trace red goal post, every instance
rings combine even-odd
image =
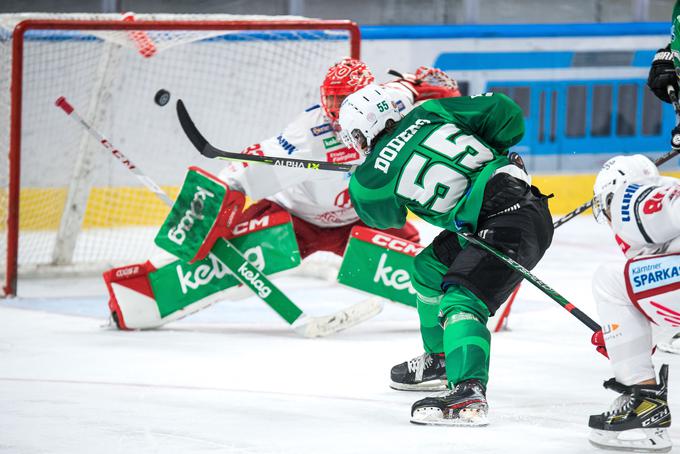
[[[93,142],[65,121],[52,106],[57,96],[67,96],[124,152],[132,156],[170,192],[181,182],[187,164],[216,165],[201,161],[178,131],[174,114],[174,100],[182,97],[215,143],[237,150],[273,135],[303,109],[318,102],[318,88],[328,66],[345,56],[360,57],[360,33],[356,24],[349,21],[327,21],[284,17],[243,19],[232,16],[165,16],[161,19],[140,15],[131,20],[115,15],[99,15],[92,19],[70,17],[55,19],[45,18],[20,20],[11,32],[1,33],[9,15],[0,15],[0,71],[11,60],[11,77],[0,74],[0,147],[7,150],[7,175],[0,171],[0,265],[5,271],[3,294],[16,295],[18,274],[44,270],[94,270],[141,259],[153,251],[149,238],[165,212],[124,176],[120,176]],[[173,102],[164,108],[152,103],[155,92],[161,88],[170,90]],[[140,219],[154,210],[159,212],[145,221]],[[131,239],[144,229],[138,241]],[[4,76],[11,88],[2,85]],[[122,218],[133,222],[117,224]],[[127,257],[124,246],[132,251]]]

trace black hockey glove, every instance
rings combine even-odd
[[[670,84],[678,93],[678,77],[676,74],[672,55],[669,44],[664,48],[657,50],[652,63],[648,76],[647,84],[657,98],[667,103],[671,103],[671,100],[667,92],[667,88]]]

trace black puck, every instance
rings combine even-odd
[[[170,94],[167,90],[163,89],[159,89],[155,95],[154,100],[156,104],[160,106],[164,106],[169,102],[170,98]]]

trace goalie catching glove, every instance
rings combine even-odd
[[[412,74],[405,73],[400,75],[400,78],[392,83],[398,83],[404,86],[414,94],[414,101],[423,101],[431,99],[451,97],[459,97],[461,94],[456,81],[439,69],[425,66],[421,66]],[[394,70],[392,74],[398,74]]]

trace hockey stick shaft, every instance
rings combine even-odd
[[[165,192],[151,179],[147,176],[121,152],[117,149],[101,134],[76,112],[72,105],[62,96],[56,100],[55,105],[63,110],[68,116],[76,121],[121,163],[126,168],[134,174],[144,185],[161,199],[165,203],[169,206],[172,206],[173,202]]]
[[[584,212],[592,207],[593,201],[592,199],[568,213],[553,223],[553,227],[557,228]],[[668,93],[673,105],[676,117],[676,123],[680,124],[680,105],[674,89],[670,85],[668,88]],[[653,161],[657,167],[665,163],[680,153],[680,149],[674,147],[673,149]]]
[[[677,93],[676,92],[672,85],[667,86],[667,91],[674,109],[676,117],[676,124],[680,124],[680,104],[678,101]]]
[[[677,93],[671,84],[667,87],[667,91],[675,112],[676,120],[676,126],[680,124],[680,104],[678,101]],[[674,134],[671,140],[671,144],[676,152],[680,146],[680,134]]]
[[[249,155],[221,150],[210,144],[200,132],[193,121],[181,99],[176,102],[177,115],[181,126],[186,136],[197,150],[205,157],[212,159],[220,159],[232,161],[249,162],[253,162],[270,165],[293,168],[303,168],[309,170],[319,170],[345,172],[353,172],[358,165],[353,165],[334,163],[323,161],[309,160],[290,158],[253,155]]]
[[[456,232],[459,236],[485,250],[490,253],[503,262],[509,267],[519,273],[536,287],[560,305],[571,314],[593,331],[596,332],[601,329],[600,325],[571,303],[556,291],[546,284],[520,264],[511,258],[492,247],[474,235],[467,233]]]
[[[592,207],[593,202],[592,199],[585,203],[556,221],[553,224],[554,228],[560,227],[562,225]],[[676,117],[676,123],[680,123],[680,104],[674,89],[670,86],[668,86],[668,93],[674,109]],[[680,153],[680,148],[673,148],[673,149],[653,161],[657,167],[665,163]],[[676,141],[674,136],[673,142],[675,145]],[[680,137],[677,142],[680,146]]]
[[[565,215],[553,223],[553,227],[555,228],[559,227],[565,223],[579,215],[585,211],[592,207],[593,202],[592,199]],[[656,166],[659,166],[663,164],[679,154],[680,153],[680,149],[674,149],[669,152],[663,155],[657,159],[653,161]]]

